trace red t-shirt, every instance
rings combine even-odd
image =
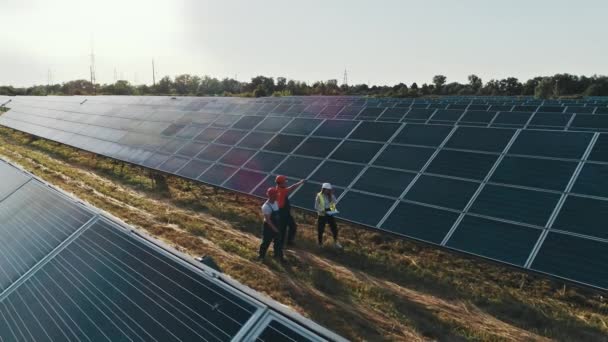
[[[290,190],[288,188],[284,188],[277,186],[276,185],[277,193],[277,201],[279,209],[284,207],[289,195]]]

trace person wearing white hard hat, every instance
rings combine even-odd
[[[318,242],[319,246],[323,246],[323,237],[326,225],[329,224],[334,240],[334,244],[336,248],[343,248],[338,241],[338,227],[334,215],[338,213],[336,209],[336,198],[333,192],[333,186],[329,183],[323,183],[321,191],[316,195],[315,202],[315,209],[318,214],[317,224],[318,232]]]

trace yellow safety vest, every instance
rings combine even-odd
[[[325,197],[322,192],[317,193],[317,197],[319,201],[320,206],[323,211],[321,212],[318,213],[323,216],[325,215],[325,211],[324,211],[326,207],[325,204]],[[330,205],[329,207],[331,211],[336,211],[336,206],[335,202],[330,199]]]

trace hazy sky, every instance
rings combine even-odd
[[[323,0],[292,1],[122,0],[0,0],[0,84],[20,85],[46,84],[49,68],[56,83],[89,76],[91,41],[94,45],[98,83],[114,82],[114,69],[118,77],[139,83],[152,83],[151,60],[155,58],[158,76],[186,73],[219,77],[235,77],[244,81],[258,74],[308,81],[336,78],[342,80],[344,69],[348,69],[349,83],[370,82],[376,84],[427,82],[436,74],[445,74],[449,81],[465,81],[468,74],[475,73],[485,79],[514,76],[520,79],[563,72],[578,74],[608,74],[608,0],[522,0],[500,1],[495,0],[341,1]]]

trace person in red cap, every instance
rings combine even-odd
[[[297,226],[291,214],[289,198],[289,193],[297,188],[304,183],[304,179],[290,186],[287,186],[288,181],[286,177],[282,175],[278,175],[275,180],[277,192],[277,201],[279,208],[279,230],[284,241],[287,236],[287,245],[292,246],[294,245]]]
[[[281,261],[283,261],[282,240],[279,231],[279,209],[277,201],[277,189],[272,187],[267,189],[266,193],[267,197],[267,201],[261,206],[262,213],[264,217],[262,233],[262,242],[260,246],[258,260],[263,261],[271,242],[273,242],[274,256]]]

